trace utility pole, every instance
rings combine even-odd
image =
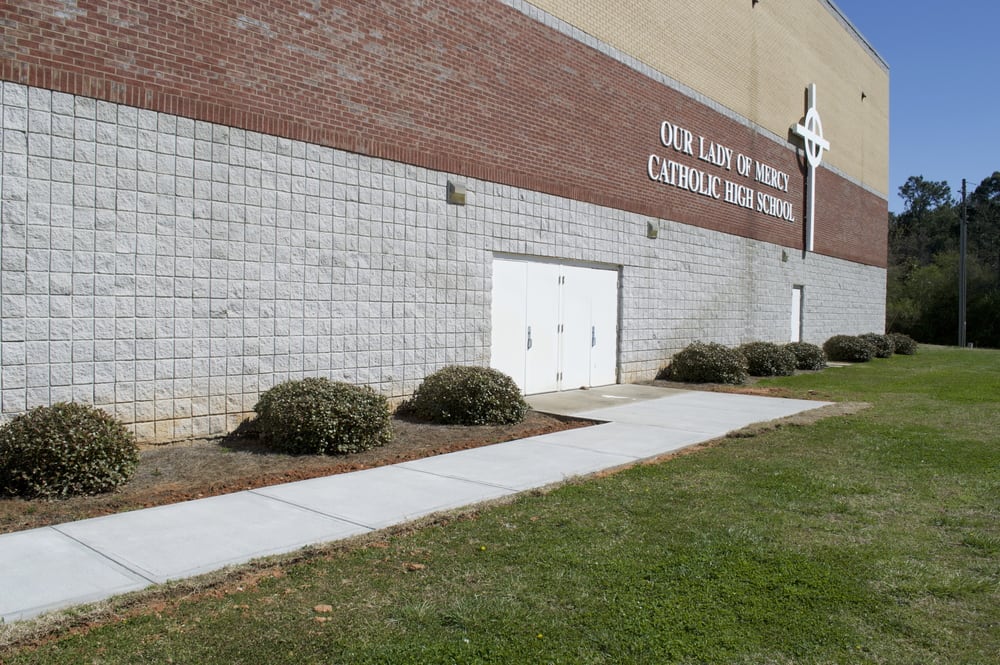
[[[962,203],[960,233],[959,293],[959,315],[958,346],[964,349],[967,345],[966,336],[967,282],[966,269],[967,237],[966,194],[966,179],[962,179]]]

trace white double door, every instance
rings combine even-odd
[[[528,260],[495,258],[493,264],[491,366],[510,375],[527,394],[611,384],[616,382],[618,301],[618,271],[614,269],[599,269]]]

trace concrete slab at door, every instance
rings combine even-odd
[[[629,456],[637,460],[663,455],[704,440],[704,434],[683,430],[647,425],[638,425],[626,423],[610,422],[590,427],[552,433],[535,437],[536,441],[550,445],[556,445],[602,453]]]
[[[824,406],[829,403],[790,399],[778,399],[758,396],[691,391],[667,396],[659,399],[627,403],[620,406],[577,412],[576,416],[639,425],[659,425],[668,424],[671,429],[702,433],[708,437],[720,436],[753,423],[776,419]]]
[[[541,443],[537,438],[519,440],[431,457],[399,464],[404,468],[520,491],[562,481],[575,476],[584,475],[634,462],[636,457],[626,454],[598,452],[593,450]]]

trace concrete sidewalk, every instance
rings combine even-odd
[[[445,510],[458,508],[635,462],[708,440],[745,426],[818,408],[828,403],[628,385],[534,396],[528,400],[538,410],[602,420],[604,424],[554,433],[369,470],[314,479],[4,535],[0,535],[0,617],[6,622],[26,619],[51,610],[92,602],[166,581],[193,576],[265,556],[293,551],[301,547],[355,536]]]

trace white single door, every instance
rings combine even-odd
[[[801,342],[803,286],[793,286],[792,292],[791,315],[791,336],[790,338],[792,342]]]
[[[526,366],[524,388],[525,393],[530,394],[555,391],[559,389],[558,377],[559,367],[559,347],[558,340],[560,285],[560,266],[556,264],[535,262],[526,262],[527,269],[526,308],[527,313],[526,322]]]
[[[526,354],[527,339],[526,334],[527,324],[526,319],[527,265],[523,262],[495,260],[493,264],[491,328],[491,366],[508,375],[523,389],[525,384]]]
[[[614,270],[591,270],[590,274],[591,316],[590,380],[588,385],[597,386],[613,384],[617,381],[618,293],[618,272]]]
[[[595,270],[573,266],[563,266],[562,301],[562,328],[560,336],[561,344],[561,375],[560,389],[567,390],[591,386],[592,316],[593,306],[591,292],[593,279],[591,275]]]

